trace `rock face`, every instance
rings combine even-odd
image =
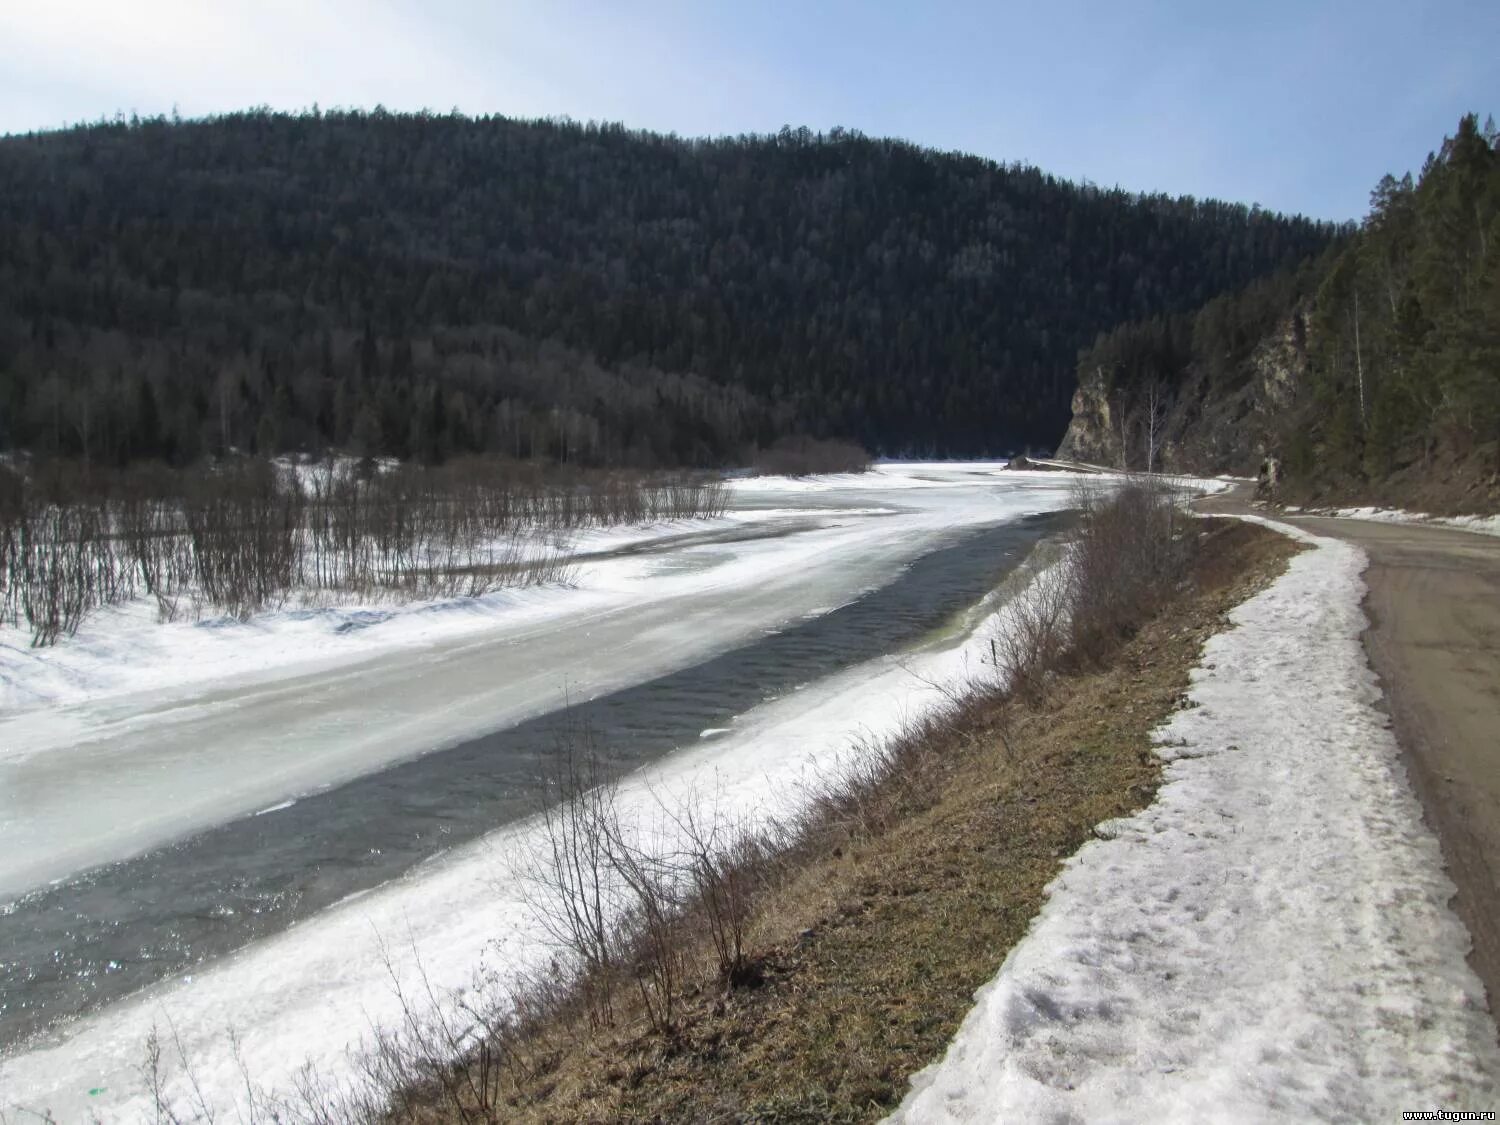
[[[1163,385],[1172,388],[1159,412],[1155,467],[1163,471],[1256,476],[1265,458],[1275,455],[1286,412],[1291,408],[1308,371],[1305,310],[1299,309],[1287,317],[1242,361],[1215,377],[1199,362],[1182,371],[1157,373]],[[1148,409],[1141,391],[1115,386],[1109,372],[1082,372],[1072,403],[1073,418],[1057,453],[1057,457],[1134,470],[1147,468]]]
[[[1110,400],[1110,389],[1106,375],[1101,369],[1090,372],[1080,372],[1078,385],[1071,402],[1072,417],[1068,428],[1056,452],[1056,458],[1114,467],[1123,465],[1121,437],[1116,428]]]

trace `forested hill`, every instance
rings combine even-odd
[[[130,120],[0,140],[0,445],[115,462],[146,456],[185,462],[228,446],[265,452],[333,447],[432,459],[472,450],[595,462],[721,463],[792,431],[857,439],[876,452],[971,455],[1055,442],[1067,421],[1078,349],[1103,328],[1136,317],[1184,309],[1322,249],[1332,227],[1227,203],[1135,195],[1066,183],[1037,170],[836,130],[693,142],[603,125],[378,112],[292,115],[252,112],[203,121]]]
[[[1157,465],[1199,471],[1253,471],[1266,455],[1282,461],[1284,494],[1293,499],[1388,503],[1443,511],[1494,511],[1500,504],[1500,129],[1469,114],[1429,157],[1417,177],[1387,175],[1373,188],[1370,212],[1356,232],[1316,259],[1216,298],[1196,313],[1137,321],[1104,334],[1080,356],[1077,410],[1065,450],[1071,455],[1145,468],[1156,445]]]

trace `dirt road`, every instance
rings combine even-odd
[[[1369,553],[1367,612],[1372,624],[1363,637],[1372,667],[1379,675],[1397,738],[1406,754],[1412,783],[1440,840],[1450,876],[1459,890],[1453,905],[1473,936],[1471,963],[1488,991],[1492,1013],[1500,1010],[1500,538],[1440,528],[1318,517],[1284,517],[1309,531],[1354,542]],[[1203,504],[1207,509],[1248,511],[1241,496]]]

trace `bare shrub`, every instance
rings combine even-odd
[[[723,986],[740,987],[756,979],[746,943],[753,906],[779,849],[775,828],[727,821],[692,794],[672,806],[655,796],[659,822],[651,827],[620,815],[616,788],[592,747],[572,736],[564,743],[546,789],[547,805],[538,815],[539,843],[520,857],[512,873],[540,926],[563,955],[553,980],[567,983],[541,1005],[568,1003],[593,1027],[613,1026],[620,1012],[618,988],[630,986],[636,1011],[655,1032],[671,1034],[687,982],[696,979],[707,953]],[[534,1009],[547,994],[533,982],[524,992]]]
[[[675,857],[659,855],[638,843],[634,832],[617,817],[613,820],[608,862],[626,894],[623,911],[613,922],[622,965],[634,982],[641,1007],[652,1030],[663,1034],[673,1030],[684,981],[691,971],[690,921],[684,910],[686,886]]]
[[[503,1029],[487,1018],[486,1012],[462,996],[439,995],[413,946],[416,971],[415,991],[407,986],[384,944],[379,952],[403,1016],[395,1027],[376,1029],[373,1045],[363,1053],[360,1068],[365,1079],[364,1091],[397,1091],[397,1109],[409,1119],[416,1119],[422,1108],[435,1101],[445,1112],[445,1119],[466,1122],[485,1122],[495,1120]],[[383,1119],[371,1095],[349,1092],[341,1099],[346,1110],[362,1102],[356,1120]]]
[[[218,472],[194,481],[183,500],[186,528],[192,544],[198,586],[208,602],[241,619],[283,601],[293,584],[299,558],[302,515],[302,493],[295,481],[280,481],[271,465],[260,460],[221,466]]]
[[[1076,574],[1073,560],[1067,557],[1042,572],[1008,605],[1005,626],[997,631],[990,642],[999,680],[1009,690],[1030,701],[1038,700],[1045,692],[1047,678],[1057,667],[1070,642],[1070,621]]]
[[[1075,501],[1082,514],[1076,548],[1070,561],[1071,593],[1069,651],[1080,662],[1098,662],[1125,641],[1175,593],[1190,561],[1193,538],[1187,531],[1192,519],[1183,511],[1186,494],[1171,483],[1155,477],[1129,477],[1114,487],[1095,481],[1082,482],[1075,490]]]
[[[183,1080],[177,1086],[186,1085],[186,1093],[180,1097],[172,1097],[173,1086],[169,1077],[169,1061],[158,1029],[154,1024],[147,1038],[140,1073],[151,1099],[154,1117],[158,1125],[186,1125],[190,1123],[212,1125],[217,1115],[200,1082],[191,1060],[175,1028],[168,1022],[172,1053]],[[180,1107],[179,1102],[187,1102],[185,1111]]]
[[[0,465],[0,621],[29,626],[33,644],[46,645],[75,632],[90,611],[143,594],[155,600],[161,620],[176,619],[183,603],[242,618],[300,597],[309,601],[335,597],[476,597],[499,588],[568,581],[571,573],[565,554],[548,543],[548,536],[587,526],[715,516],[722,513],[726,495],[721,481],[705,475],[592,472],[475,458],[432,467],[405,465],[365,474],[332,464],[299,473],[265,461],[235,458],[186,473],[148,464],[117,473],[88,472],[66,463],[52,462],[28,474]]]
[[[1004,626],[996,632],[990,643],[1002,685],[1017,696],[1034,702],[1045,694],[1047,678],[1065,666],[1098,664],[1129,638],[1175,594],[1188,570],[1195,541],[1190,516],[1184,511],[1188,492],[1156,476],[1082,480],[1074,489],[1074,505],[1079,513],[1079,526],[1061,561],[1042,572],[1007,607]]]
[[[625,902],[625,890],[614,864],[615,840],[619,833],[615,783],[605,773],[596,754],[579,751],[573,739],[565,738],[552,770],[544,782],[538,847],[520,858],[512,874],[534,916],[556,947],[570,960],[578,978],[581,1002],[593,1026],[613,1023],[615,972],[623,939],[617,927]]]
[[[690,794],[669,816],[681,841],[681,862],[689,881],[687,902],[701,913],[715,956],[719,980],[732,988],[754,980],[747,946],[748,928],[758,893],[765,885],[765,870],[779,851],[773,831],[738,821],[727,822],[714,807],[706,808]]]

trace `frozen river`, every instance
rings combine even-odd
[[[991,465],[889,465],[857,479],[737,481],[724,519],[590,534],[569,545],[580,557],[571,587],[419,607],[282,612],[245,624],[154,625],[129,609],[102,615],[73,640],[39,655],[0,635],[0,1051],[0,1107],[52,1108],[64,1121],[91,1109],[111,1117],[146,1113],[137,1068],[152,1024],[173,1029],[201,1087],[228,1106],[246,1086],[240,1062],[258,1084],[281,1089],[306,1061],[337,1080],[362,1036],[392,1019],[390,971],[421,967],[439,988],[464,986],[481,965],[511,973],[546,956],[495,855],[526,831],[538,773],[564,727],[586,727],[628,784],[712,786],[715,802],[741,813],[794,805],[799,783],[866,735],[883,735],[942,696],[931,684],[978,672],[983,599],[1050,526],[1044,515],[1068,506],[1070,477],[999,472]]]

